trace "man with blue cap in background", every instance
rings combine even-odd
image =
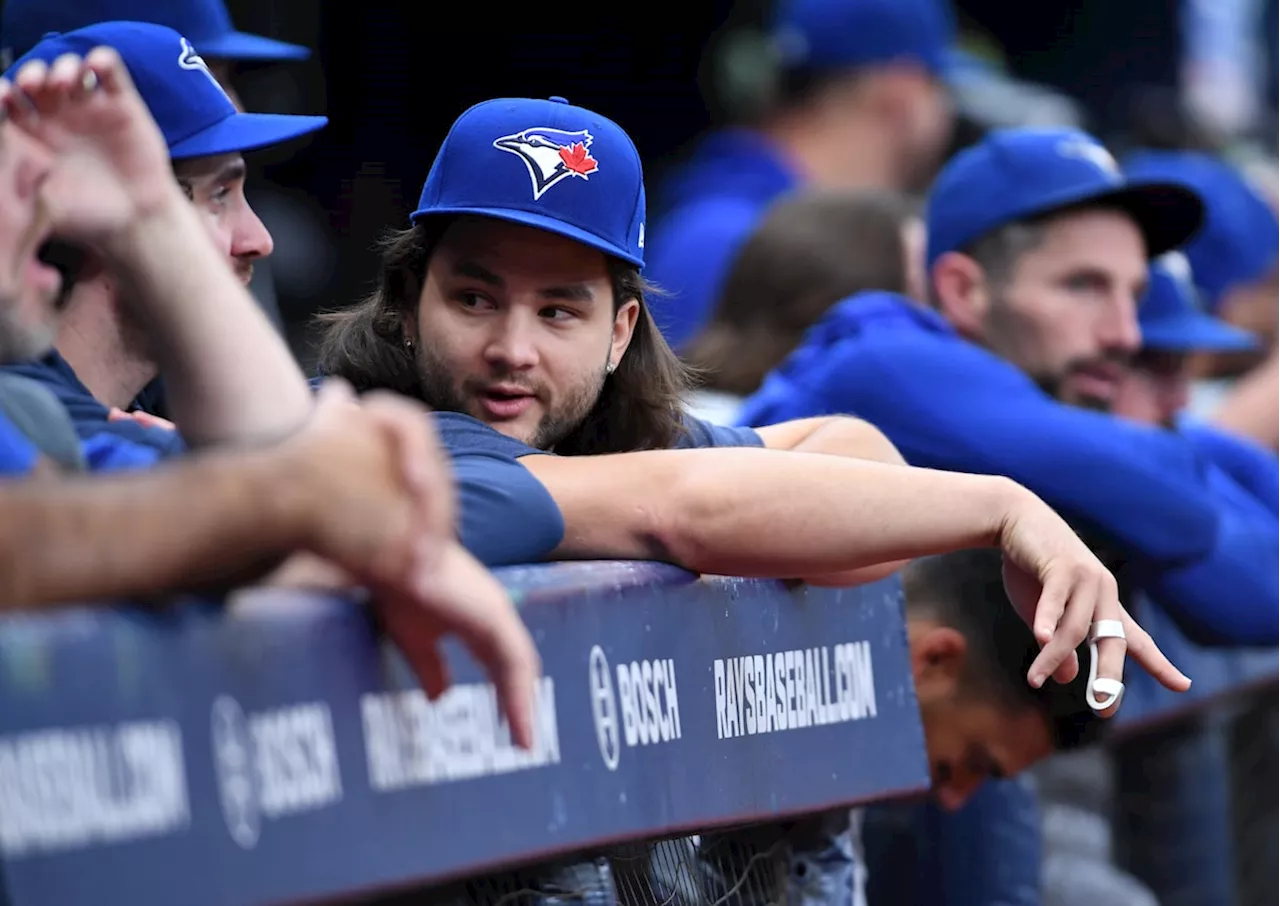
[[[245,109],[233,82],[240,66],[307,60],[312,51],[306,47],[236,30],[223,0],[16,0],[5,0],[0,9],[0,66],[7,70],[16,59],[25,55],[50,32],[64,33],[108,21],[139,21],[166,26],[185,36],[203,57],[209,69],[239,110]],[[278,329],[282,325],[273,270],[263,262],[255,270],[250,290]],[[139,409],[157,414],[166,414],[162,382],[154,381],[138,398]]]
[[[1220,318],[1249,330],[1261,341],[1243,353],[1221,351],[1196,363],[1196,375],[1219,380],[1199,381],[1193,386],[1192,407],[1224,429],[1275,450],[1280,446],[1280,359],[1277,354],[1277,317],[1280,288],[1280,223],[1273,205],[1243,171],[1231,163],[1201,152],[1141,151],[1125,159],[1125,171],[1137,178],[1160,179],[1184,184],[1194,189],[1206,202],[1204,229],[1184,248],[1196,288],[1206,308]]]
[[[1115,414],[1138,421],[1173,429],[1178,428],[1191,397],[1192,374],[1190,357],[1196,353],[1235,353],[1256,350],[1260,345],[1257,337],[1202,310],[1188,257],[1182,252],[1169,252],[1153,263],[1148,291],[1139,308],[1139,320],[1142,336],[1142,348],[1128,363],[1113,408]]]
[[[272,239],[244,197],[245,164],[240,153],[276,144],[320,129],[326,118],[239,113],[188,39],[167,27],[142,22],[111,22],[47,37],[15,64],[15,69],[33,58],[50,62],[65,53],[84,53],[98,44],[116,47],[167,142],[175,175],[231,267],[247,286],[256,261],[271,253]],[[39,362],[12,367],[13,371],[48,385],[69,412],[83,441],[99,435],[118,438],[119,443],[98,443],[90,469],[148,462],[184,451],[183,439],[170,429],[130,419],[112,419],[112,410],[124,410],[158,373],[145,324],[135,323],[121,295],[129,292],[99,257],[82,251],[64,283],[65,300],[54,351]]]
[[[739,126],[714,131],[699,143],[691,159],[670,174],[659,191],[648,250],[650,278],[670,296],[655,300],[655,318],[671,346],[679,350],[707,322],[735,253],[755,227],[765,208],[776,198],[804,184],[824,187],[908,190],[926,185],[947,145],[953,124],[950,102],[941,81],[952,36],[951,16],[945,0],[782,0],[765,36],[745,32],[719,48],[723,79],[741,78],[744,67],[755,77],[753,109],[739,113]]]
[[[1196,638],[1226,644],[1264,644],[1277,638],[1277,564],[1238,556],[1239,542],[1226,543],[1231,517],[1204,482],[1204,456],[1183,438],[1110,418],[1125,365],[1142,343],[1136,314],[1148,280],[1148,259],[1178,247],[1196,232],[1203,208],[1196,195],[1184,185],[1127,180],[1101,143],[1077,130],[1000,129],[951,160],[932,189],[927,211],[931,310],[893,294],[861,294],[835,306],[743,409],[742,423],[756,424],[829,412],[850,412],[879,426],[913,465],[1009,476],[1028,485],[1081,528],[1125,555],[1127,572]],[[1216,592],[1228,582],[1239,592],[1227,602]]]
[[[1254,442],[1229,433],[1186,412],[1192,380],[1191,356],[1198,353],[1237,353],[1257,349],[1259,340],[1248,332],[1228,324],[1200,309],[1188,259],[1177,251],[1162,257],[1152,267],[1151,285],[1140,309],[1142,348],[1127,365],[1113,408],[1115,415],[1172,430],[1193,443],[1213,468],[1211,475],[1225,500],[1258,511],[1258,521],[1276,528],[1280,507],[1280,467],[1274,454]],[[1280,546],[1280,537],[1261,538],[1268,550]]]

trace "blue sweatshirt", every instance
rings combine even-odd
[[[1183,435],[1059,404],[1014,366],[963,339],[937,314],[893,293],[863,293],[837,304],[741,409],[740,422],[756,427],[800,417],[837,413],[856,415],[880,427],[912,465],[963,472],[1008,476],[1032,490],[1074,524],[1107,537],[1127,554],[1137,580],[1197,640],[1237,644],[1277,643],[1277,521]]]
[[[738,250],[753,232],[766,208],[778,197],[796,188],[800,180],[765,139],[741,128],[713,132],[698,145],[692,157],[669,176],[660,187],[646,249],[646,277],[667,293],[649,299],[655,320],[670,345],[678,349],[692,339],[708,322]]]

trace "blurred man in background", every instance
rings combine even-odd
[[[721,69],[725,78],[740,77],[745,67],[757,81],[755,105],[741,125],[713,132],[700,142],[690,160],[671,173],[659,190],[648,249],[649,278],[669,294],[655,300],[655,318],[671,346],[680,352],[709,318],[733,258],[772,200],[803,185],[844,189],[914,190],[925,187],[949,141],[952,112],[942,78],[953,34],[947,0],[785,0],[778,5],[765,36],[725,40]]]
[[[146,22],[166,26],[187,37],[238,110],[244,110],[235,82],[239,68],[308,59],[312,51],[306,47],[236,30],[223,0],[61,0],[52,3],[39,0],[6,0],[0,7],[0,66],[7,70],[17,58],[24,56],[51,32],[64,33],[100,23],[114,21]],[[282,327],[275,279],[270,265],[261,260],[253,272],[250,290],[277,329]],[[169,416],[162,380],[150,382],[135,401],[137,410],[160,416]],[[313,258],[328,251],[317,249]]]
[[[779,198],[763,213],[757,225],[735,255],[707,324],[691,341],[683,357],[697,372],[701,384],[689,403],[691,413],[722,425],[735,423],[740,400],[757,390],[766,375],[784,360],[832,304],[861,291],[884,290],[924,300],[924,226],[914,203],[901,194],[882,190],[834,190],[812,189]]]
[[[50,63],[63,52],[86,53],[95,45],[115,46],[132,74],[143,99],[166,138],[174,175],[231,268],[247,287],[256,264],[271,253],[273,240],[243,195],[246,172],[242,152],[273,145],[322,128],[326,118],[240,113],[187,39],[171,29],[147,23],[103,23],[43,40],[13,67],[35,58]],[[12,371],[40,382],[55,392],[84,441],[104,434],[88,467],[109,468],[137,461],[135,444],[155,451],[142,461],[181,453],[186,447],[175,431],[129,419],[111,420],[112,409],[121,413],[159,373],[149,324],[134,321],[128,286],[96,255],[85,250],[64,280],[64,301],[54,350],[37,363],[15,366]],[[111,436],[128,442],[128,447],[110,445]]]
[[[1201,206],[1190,189],[1175,183],[1126,181],[1107,150],[1077,130],[1000,130],[952,159],[933,188],[927,213],[932,309],[890,294],[855,297],[839,305],[744,406],[742,421],[754,424],[831,412],[855,413],[882,428],[913,465],[1007,475],[1036,489],[1083,529],[1122,555],[1128,577],[1158,600],[1191,634],[1203,640],[1231,644],[1264,644],[1277,638],[1276,562],[1249,557],[1221,531],[1227,514],[1205,481],[1202,456],[1179,436],[1133,426],[1109,417],[1125,363],[1141,346],[1136,304],[1146,291],[1148,258],[1175,248],[1195,233]],[[1228,583],[1239,590],[1227,601],[1217,591]]]
[[[1244,172],[1233,165],[1205,153],[1148,151],[1133,154],[1125,160],[1126,171],[1137,178],[1173,181],[1190,186],[1206,200],[1205,226],[1185,249],[1198,294],[1209,311],[1228,322],[1249,331],[1260,341],[1248,349],[1196,356],[1192,408],[1226,430],[1252,440],[1272,450],[1280,449],[1280,354],[1278,350],[1277,319],[1280,315],[1280,229],[1273,197],[1269,200]]]

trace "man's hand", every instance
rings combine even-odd
[[[1169,662],[1149,635],[1132,618],[1120,603],[1116,580],[1061,517],[1029,491],[1010,483],[1013,488],[1009,507],[999,529],[999,542],[1004,554],[1004,580],[1009,599],[1032,630],[1042,650],[1029,669],[1028,681],[1037,688],[1051,675],[1060,682],[1070,682],[1080,669],[1075,651],[1087,638],[1092,625],[1098,621],[1120,621],[1126,638],[1099,638],[1097,645],[1097,678],[1121,682],[1126,651],[1162,685],[1174,691],[1186,691],[1191,681]],[[1102,715],[1113,716],[1118,701]]]
[[[532,745],[532,695],[540,664],[532,639],[501,585],[457,541],[454,529],[454,490],[447,460],[436,441],[428,410],[414,402],[388,394],[372,394],[359,403],[345,384],[330,381],[321,389],[313,418],[298,434],[280,446],[286,461],[288,493],[298,495],[305,522],[304,546],[350,573],[373,592],[375,605],[393,641],[399,645],[432,696],[442,691],[449,682],[435,644],[442,635],[455,632],[493,676],[514,736],[521,745]]]
[[[30,61],[15,74],[12,84],[0,79],[0,103],[11,122],[51,149],[58,160],[40,189],[41,200],[55,233],[101,247],[118,231],[183,198],[172,176],[166,144],[156,124],[136,90],[124,64],[114,49],[99,47],[83,58],[68,53],[48,65],[41,61]]]
[[[171,421],[140,410],[126,411],[116,407],[111,407],[108,412],[108,421],[112,422],[127,421],[133,421],[147,428],[157,428],[177,432],[177,426]]]

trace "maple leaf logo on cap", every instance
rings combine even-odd
[[[588,181],[589,175],[598,171],[600,163],[588,152],[594,140],[586,129],[573,132],[545,127],[535,127],[495,139],[493,147],[515,155],[523,161],[531,179],[534,200],[538,200],[553,186],[572,176]]]

